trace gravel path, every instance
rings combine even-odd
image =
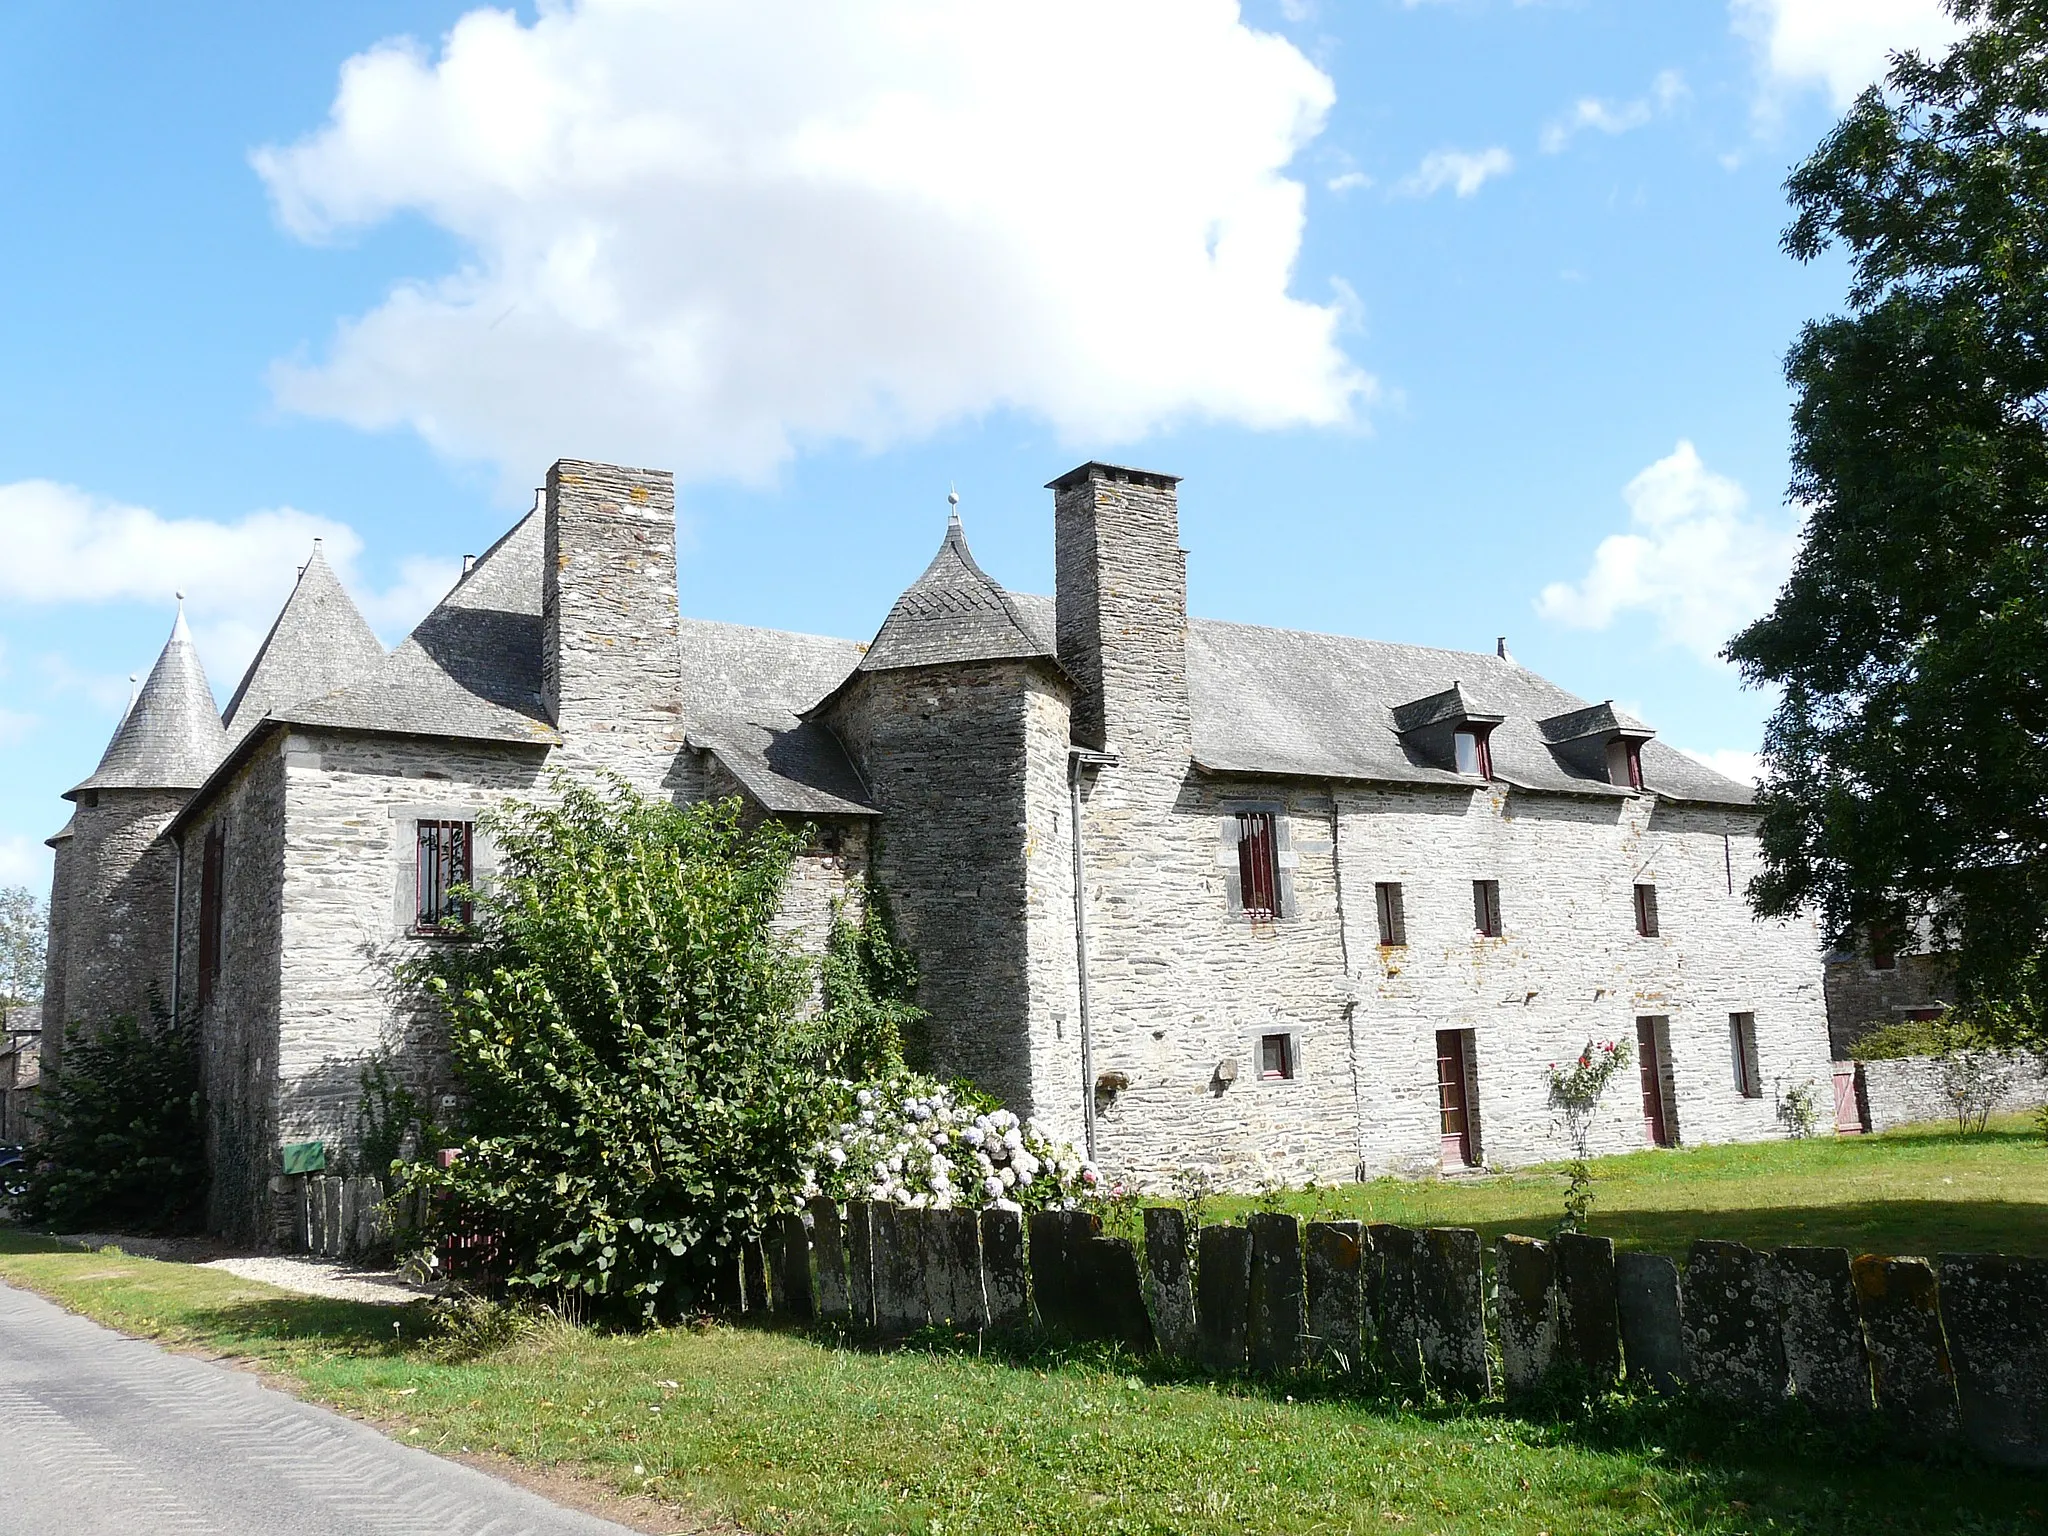
[[[300,1294],[377,1304],[402,1305],[434,1294],[432,1289],[414,1285],[392,1271],[360,1268],[343,1261],[300,1255],[239,1255],[208,1238],[155,1238],[87,1233],[63,1235],[58,1240],[95,1251],[110,1247],[128,1255],[213,1268]]]

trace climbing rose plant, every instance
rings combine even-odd
[[[1632,1056],[1627,1041],[1589,1042],[1575,1060],[1562,1067],[1553,1061],[1547,1068],[1550,1105],[1570,1141],[1573,1155],[1567,1166],[1568,1182],[1561,1231],[1584,1231],[1594,1201],[1589,1157],[1591,1132],[1600,1102],[1616,1075],[1626,1068]]]
[[[1070,1145],[1053,1140],[1035,1121],[1024,1121],[973,1090],[910,1074],[900,1074],[876,1083],[846,1086],[851,1113],[812,1149],[805,1194],[838,1200],[861,1199],[888,1201],[910,1208],[958,1208],[1057,1209],[1090,1202],[1102,1188],[1098,1169]]]

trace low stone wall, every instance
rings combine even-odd
[[[1179,1209],[1146,1209],[1142,1242],[1102,1236],[1092,1214],[902,1209],[889,1204],[819,1202],[773,1220],[764,1239],[737,1256],[726,1288],[733,1311],[798,1323],[829,1321],[887,1340],[936,1325],[967,1333],[1029,1329],[1187,1360],[1218,1374],[1282,1375],[1314,1365],[1399,1390],[1430,1387],[1452,1397],[1526,1400],[1540,1393],[1625,1384],[1757,1408],[1796,1399],[1826,1417],[1880,1420],[1908,1441],[1961,1439],[1996,1461],[2048,1467],[2048,1260],[1945,1254],[1934,1262],[1802,1247],[1760,1252],[1732,1242],[1696,1241],[1684,1265],[1659,1255],[1618,1253],[1605,1237],[1499,1238],[1489,1273],[1480,1236],[1472,1230],[1311,1221],[1271,1213],[1191,1232]]]
[[[1866,1129],[1875,1134],[1907,1124],[1955,1119],[1957,1112],[1949,1085],[1954,1068],[1941,1058],[1920,1056],[1871,1061],[1857,1064]],[[2035,1109],[2048,1102],[2048,1078],[2033,1058],[1986,1052],[1964,1052],[1962,1070],[1974,1070],[1991,1093],[1994,1113]]]

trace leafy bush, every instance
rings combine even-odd
[[[1938,1057],[1958,1049],[1974,1049],[1986,1046],[1990,1042],[1972,1025],[1949,1014],[1937,1019],[1908,1019],[1881,1026],[1862,1035],[1850,1047],[1850,1056],[1857,1061],[1891,1060],[1912,1057]]]
[[[442,1229],[464,1224],[495,1233],[494,1266],[516,1291],[586,1297],[593,1313],[650,1320],[674,1317],[714,1293],[720,1258],[802,1196],[812,1156],[845,1092],[839,1080],[893,1059],[903,1012],[858,987],[865,966],[900,975],[903,961],[874,943],[880,929],[836,938],[839,957],[821,1016],[805,1019],[818,970],[774,924],[801,832],[773,822],[747,829],[737,801],[681,807],[639,796],[618,780],[595,790],[556,780],[557,805],[507,807],[484,818],[501,855],[498,881],[476,892],[468,942],[438,945],[400,972],[440,1001],[447,1017],[452,1066],[467,1101],[454,1165],[408,1169],[411,1185],[429,1191]]]
[[[1102,1185],[1097,1169],[1070,1145],[1054,1142],[1035,1121],[1021,1122],[1015,1114],[967,1088],[903,1073],[862,1086],[844,1085],[852,1113],[812,1150],[813,1164],[805,1193],[841,1201],[852,1199],[891,1201],[907,1207],[1047,1209],[1069,1206],[1093,1196]]]
[[[45,1077],[39,1096],[39,1139],[30,1149],[31,1164],[17,1210],[26,1221],[63,1230],[165,1231],[187,1228],[202,1214],[207,1185],[197,1029],[157,1009],[147,1021],[124,1015],[90,1028],[75,1025],[66,1031],[60,1070]]]

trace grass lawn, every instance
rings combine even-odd
[[[1851,1136],[1644,1152],[1594,1161],[1596,1201],[1590,1229],[1627,1246],[1681,1253],[1695,1237],[1734,1239],[1760,1247],[1794,1244],[1841,1246],[1856,1252],[1929,1255],[1944,1251],[2048,1255],[2048,1147],[2029,1117],[2011,1116],[1981,1134],[1963,1135],[1937,1124],[1870,1137]],[[1438,1180],[1383,1180],[1279,1196],[1274,1203],[1302,1214],[1426,1225],[1476,1226],[1489,1239],[1505,1230],[1545,1237],[1562,1211],[1564,1174],[1554,1166]],[[1221,1199],[1211,1220],[1235,1216],[1258,1201]]]
[[[1518,1420],[1495,1408],[1420,1408],[1348,1398],[1310,1379],[1277,1389],[1196,1381],[1106,1355],[978,1357],[970,1345],[877,1355],[812,1337],[711,1327],[620,1337],[558,1327],[472,1363],[444,1363],[412,1336],[418,1318],[372,1307],[294,1297],[216,1271],[66,1249],[0,1228],[0,1275],[128,1332],[259,1362],[306,1395],[369,1418],[428,1449],[500,1454],[666,1500],[678,1519],[728,1518],[755,1532],[1195,1532],[1748,1533],[2007,1533],[2042,1529],[2048,1482],[1955,1459],[1920,1460],[1790,1415],[1759,1425],[1672,1404],[1610,1402],[1576,1419]]]

